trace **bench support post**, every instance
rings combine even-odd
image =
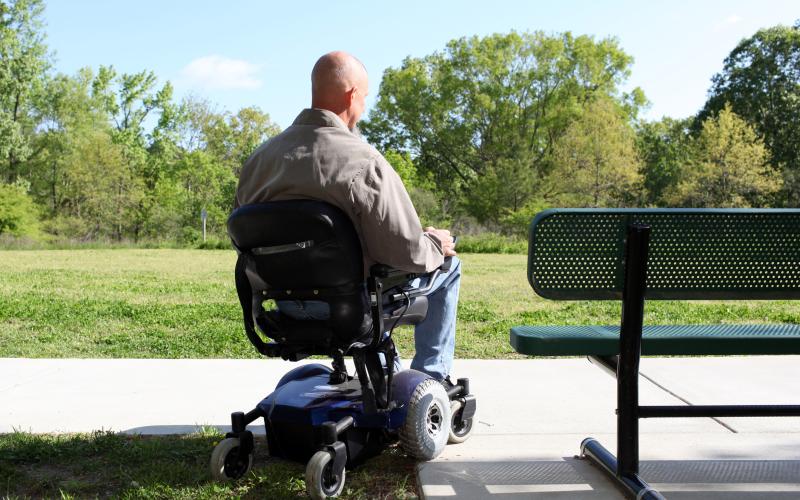
[[[622,315],[620,334],[620,353],[617,374],[618,393],[617,398],[617,455],[618,459],[617,476],[625,476],[638,473],[639,464],[638,427],[638,381],[646,285],[646,270],[649,241],[650,227],[642,224],[632,224],[627,228],[625,272],[625,285],[623,290]]]
[[[613,477],[626,493],[637,499],[660,500],[664,498],[639,476],[639,442],[638,421],[639,417],[638,380],[646,285],[646,271],[649,243],[650,227],[642,224],[630,224],[627,229],[625,249],[625,282],[623,291],[622,314],[620,333],[620,356],[607,358],[590,356],[590,361],[609,371],[616,369],[617,387],[617,458],[593,438],[586,438],[581,445],[581,454],[595,462],[606,472]]]

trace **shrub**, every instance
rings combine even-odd
[[[9,234],[16,237],[22,237],[37,238],[40,234],[38,210],[28,193],[29,184],[19,181],[13,184],[0,184],[0,234]]]
[[[523,238],[519,236],[505,236],[495,233],[483,233],[476,235],[466,235],[458,239],[456,250],[461,253],[494,253],[517,254],[527,254],[527,241]]]

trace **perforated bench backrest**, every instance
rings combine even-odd
[[[640,222],[651,226],[647,284],[647,299],[800,299],[800,210],[758,209],[553,209],[538,214],[532,222],[529,236],[528,279],[535,292],[542,297],[559,300],[597,300],[622,298],[624,267],[624,244],[626,229],[631,223]]]

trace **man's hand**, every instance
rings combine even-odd
[[[441,243],[443,252],[445,257],[458,255],[455,251],[455,243],[451,235],[449,230],[443,229],[437,229],[433,227],[425,227],[424,232],[433,234]]]

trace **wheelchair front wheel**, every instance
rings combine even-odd
[[[332,453],[326,450],[322,450],[315,453],[309,461],[306,468],[305,476],[306,490],[310,497],[315,500],[322,500],[327,498],[339,496],[343,490],[345,482],[345,469],[338,475],[333,473],[333,457]]]
[[[244,476],[251,470],[255,456],[252,452],[243,457],[240,451],[240,440],[237,438],[226,438],[219,443],[213,450],[210,462],[210,467],[212,478],[218,481],[228,481],[238,479]]]

